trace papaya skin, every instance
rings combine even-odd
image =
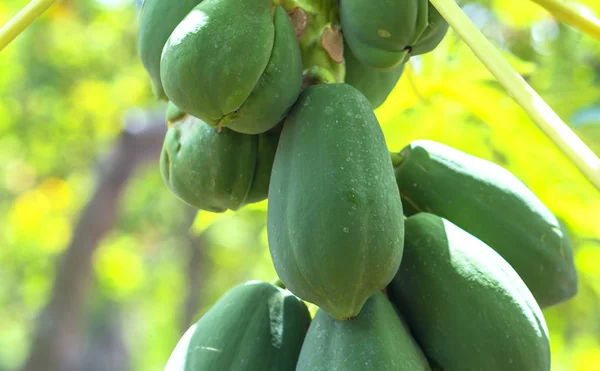
[[[410,371],[429,371],[430,368],[426,359],[405,325],[398,316],[393,306],[383,294],[379,292],[368,299],[360,313],[356,318],[348,321],[337,321],[333,319],[323,310],[318,311],[310,326],[301,351],[296,371],[329,371],[342,370],[346,371],[379,370]]]
[[[383,71],[390,70],[407,61],[412,56],[425,53],[434,49],[443,38],[446,33],[448,26],[436,9],[426,0],[412,0],[400,1],[378,0],[367,1],[361,0],[345,0],[340,3],[340,12],[342,28],[344,37],[353,53],[361,63]]]
[[[357,90],[346,84],[311,85],[304,91],[284,123],[274,162],[269,191],[268,226],[269,247],[275,268],[284,285],[301,298],[317,305],[339,320],[351,318],[357,315],[368,297],[381,290],[390,282],[398,268],[402,256],[403,236],[402,208],[394,178],[393,169],[382,132],[368,100]]]
[[[520,275],[542,308],[557,304],[574,296],[578,289],[578,280],[573,257],[573,251],[568,237],[551,211],[515,176],[500,166],[432,141],[421,140],[410,143],[397,157],[395,167],[397,181],[406,215],[411,215],[423,211],[430,212],[447,219],[483,241],[499,253]]]
[[[184,201],[197,208],[213,212],[223,212],[228,209],[236,210],[244,205],[253,179],[257,159],[258,137],[236,133],[228,129],[218,130],[210,127],[200,120],[190,115],[186,116],[172,125],[167,132],[160,162],[161,171],[164,181],[175,194]]]
[[[403,64],[389,71],[380,71],[360,63],[352,53],[348,47],[344,47],[344,56],[346,71],[345,82],[357,89],[368,99],[374,110],[382,105],[395,87],[403,72],[404,68]]]
[[[201,0],[145,0],[141,12],[137,43],[138,54],[151,79],[154,94],[160,99],[167,100],[160,77],[160,62],[162,51],[167,40],[175,28],[179,23]]]
[[[165,371],[230,370],[265,371],[279,371],[294,370],[305,335],[310,323],[310,315],[305,304],[289,292],[264,282],[252,281],[235,287],[229,291],[187,331],[175,348],[166,365]]]
[[[274,6],[271,0],[205,0],[192,10],[175,29],[167,41],[161,57],[161,80],[168,98],[184,111],[203,120],[210,126],[229,127],[235,131],[247,134],[259,134],[272,128],[280,122],[299,94],[302,82],[302,60],[294,29],[282,7]]]
[[[516,272],[496,252],[479,240],[448,221],[430,213],[420,213],[408,218],[405,224],[406,231],[405,254],[400,269],[388,289],[392,301],[401,310],[416,340],[434,368],[450,371],[476,370],[497,371],[550,371],[550,348],[547,328],[542,313],[534,298]]]

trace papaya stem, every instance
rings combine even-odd
[[[586,34],[600,40],[600,19],[588,12],[581,10],[570,4],[560,0],[531,0],[547,10],[552,14],[552,16],[558,20],[565,22]]]
[[[534,122],[572,162],[594,186],[600,190],[600,160],[583,142],[561,119],[552,109],[503,58],[499,51],[494,46],[479,30],[456,3],[454,0],[430,0],[431,4],[435,6],[440,13],[479,59],[511,96],[525,111]]]
[[[28,4],[2,27],[0,30],[0,52],[7,46],[29,26],[51,6],[58,0],[33,0]]]

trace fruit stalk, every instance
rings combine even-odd
[[[589,13],[581,11],[575,7],[564,1],[558,0],[531,0],[551,13],[553,17],[568,24],[593,37],[600,40],[600,20]]]
[[[1,28],[0,29],[0,52],[7,46],[20,34],[40,16],[51,6],[57,1],[55,0],[33,0],[27,5]]]
[[[576,166],[593,185],[600,190],[600,160],[589,148],[561,119],[539,95],[502,57],[500,53],[493,45],[479,30],[456,3],[454,0],[430,0],[440,13],[485,66],[496,77],[499,82],[537,125]]]

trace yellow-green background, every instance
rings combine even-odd
[[[133,0],[66,0],[60,1],[0,55],[0,371],[18,369],[28,354],[37,315],[48,301],[58,259],[68,245],[78,216],[94,192],[101,159],[110,151],[123,128],[124,114],[156,107],[147,77],[135,54],[137,11]],[[412,139],[425,138],[436,140],[504,165],[522,179],[568,227],[574,243],[580,280],[580,294],[569,302],[544,311],[551,332],[553,370],[597,371],[600,367],[600,195],[534,125],[454,34],[450,32],[438,50],[422,58],[415,58],[386,104],[377,111],[391,150],[399,150]],[[191,247],[185,235],[185,206],[164,187],[156,161],[139,169],[123,195],[116,225],[95,253],[81,333],[83,339],[93,345],[97,327],[118,313],[117,322],[131,370],[161,370],[173,347],[189,323],[183,323]],[[554,22],[544,10],[525,0],[460,1],[477,24],[504,51],[507,59],[596,152],[600,154],[600,42]],[[202,250],[202,271],[196,288],[201,291],[195,319],[231,286],[249,279],[272,279],[274,275],[266,243],[266,202],[232,213],[218,215],[200,212],[191,230]],[[0,4],[0,25],[25,5],[26,0],[3,0]],[[597,0],[579,1],[600,15]]]

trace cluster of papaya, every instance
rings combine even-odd
[[[267,228],[270,253],[281,284],[252,281],[231,289],[180,339],[166,366],[167,371],[228,370],[341,370],[550,371],[549,336],[541,309],[571,298],[578,289],[572,249],[564,228],[540,200],[511,173],[492,163],[428,140],[412,142],[401,153],[390,153],[373,109],[383,103],[397,82],[409,57],[432,51],[447,33],[448,25],[428,0],[146,0],[141,15],[138,50],[158,97],[169,101],[167,113],[168,128],[160,162],[163,178],[175,195],[199,209],[218,213],[269,198]],[[341,81],[318,80],[312,72],[338,62],[345,72]],[[316,45],[330,57],[322,66],[304,54]],[[306,303],[319,307],[312,319]]]

